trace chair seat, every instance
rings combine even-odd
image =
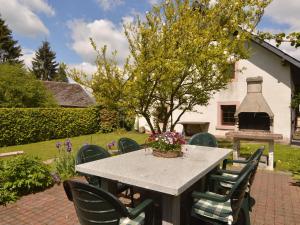
[[[120,221],[120,225],[143,225],[144,223],[145,217],[145,213],[143,213],[139,214],[136,218],[132,219],[126,218],[121,218]]]
[[[210,218],[224,222],[229,223],[233,221],[232,210],[230,200],[229,200],[225,202],[218,202],[210,200],[204,199],[196,199],[194,204],[193,207],[193,212],[198,215]],[[220,196],[220,195],[210,192],[206,192],[211,195]]]

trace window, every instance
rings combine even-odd
[[[233,125],[235,124],[235,120],[234,115],[236,111],[236,105],[221,105],[221,124],[224,125]]]

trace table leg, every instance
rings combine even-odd
[[[268,161],[268,165],[267,169],[270,170],[274,170],[274,141],[270,141],[269,144],[269,154]]]
[[[163,195],[162,202],[162,225],[180,225],[180,196],[177,196]]]

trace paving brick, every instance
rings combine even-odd
[[[252,225],[300,225],[300,186],[295,183],[289,175],[280,173],[263,171],[258,171],[256,178],[251,191],[252,195],[255,199],[256,203],[250,216],[251,216]],[[64,225],[79,225],[79,223],[73,205],[66,197],[62,185],[58,186],[57,185],[45,191],[23,197],[15,203],[0,207],[0,225],[32,225],[36,224],[41,225],[51,225],[55,224]]]

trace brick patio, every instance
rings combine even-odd
[[[289,175],[280,173],[262,171],[258,171],[252,192],[252,193],[256,201],[251,217],[252,221],[252,225],[300,225],[300,187],[293,181]],[[62,186],[56,186],[41,193],[39,193],[23,197],[17,203],[8,205],[7,207],[0,207],[0,225],[55,225],[73,225],[78,224],[77,218],[74,209],[73,204],[67,200]]]

